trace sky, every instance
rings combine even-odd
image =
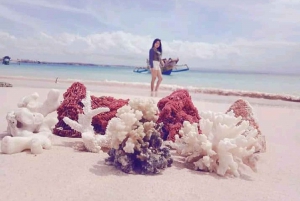
[[[300,0],[170,0],[46,0],[0,0],[0,57],[8,55],[13,59],[29,59],[42,61],[77,62],[118,65],[145,66],[152,43],[155,38],[162,39],[163,57],[167,58],[171,57],[180,59],[179,64],[187,64],[193,69],[267,72],[300,74]]]

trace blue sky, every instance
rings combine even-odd
[[[300,0],[217,0],[213,1],[201,0],[145,0],[141,1],[127,0],[27,0],[0,0],[0,55],[9,55],[15,59],[19,58],[52,61],[68,61],[104,64],[144,65],[153,39],[158,38],[162,39],[164,57],[179,57],[181,63],[187,63],[190,67],[202,69],[235,70],[300,73]]]

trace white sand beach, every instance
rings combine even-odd
[[[174,162],[170,168],[166,168],[160,175],[140,175],[126,174],[112,166],[104,165],[104,160],[109,156],[105,153],[94,153],[74,150],[75,145],[82,142],[80,138],[70,138],[54,136],[52,140],[52,149],[44,150],[42,154],[35,155],[27,151],[10,155],[6,154],[0,154],[0,190],[1,200],[9,201],[58,200],[70,200],[74,201],[89,200],[126,200],[130,201],[137,200],[153,200],[158,201],[168,200],[177,201],[189,200],[222,201],[226,200],[237,201],[247,200],[266,201],[285,200],[294,201],[299,200],[300,192],[300,162],[299,158],[300,134],[298,126],[300,121],[300,108],[298,104],[280,101],[250,99],[250,103],[254,109],[261,131],[266,136],[267,146],[267,151],[261,154],[257,172],[248,171],[240,177],[221,177],[214,173],[196,171],[185,165],[181,157],[174,155]],[[17,107],[17,103],[21,98],[37,91],[41,99],[45,99],[50,88],[56,85],[42,84],[37,88],[16,86],[9,88],[0,88],[0,131],[1,139],[5,136],[7,127],[6,114]],[[225,112],[238,97],[219,97],[217,101],[211,102],[204,98],[192,95],[193,102],[199,111],[208,111]],[[139,93],[129,94],[130,88],[122,89],[117,92],[109,93],[105,86],[97,86],[97,92],[87,86],[94,96],[111,96],[116,98],[129,99],[136,97],[160,99],[170,93],[164,90],[155,97],[150,97],[146,89]],[[60,87],[61,98],[69,85]],[[56,116],[55,112],[50,115]]]

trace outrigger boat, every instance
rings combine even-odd
[[[186,64],[182,65],[178,65],[177,63],[179,60],[180,59],[175,60],[169,59],[170,60],[162,59],[165,60],[165,65],[160,67],[163,75],[171,75],[172,72],[176,73],[177,72],[188,71],[189,69],[188,65]],[[138,73],[150,73],[150,68],[149,61],[147,58],[146,64],[147,62],[147,67],[136,67],[133,71],[133,72]]]
[[[2,59],[2,64],[7,65],[9,65],[10,61],[11,58],[8,56],[4,56]]]

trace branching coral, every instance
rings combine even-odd
[[[135,110],[141,111],[143,114],[142,119],[143,117],[142,121],[151,121],[156,122],[158,118],[158,114],[159,112],[158,108],[155,104],[155,103],[153,99],[148,99],[142,100],[137,98],[132,100],[129,103],[130,107]]]
[[[219,113],[215,113],[208,111],[210,112],[201,112],[200,126],[202,134],[199,134],[197,122],[192,124],[186,121],[184,123],[183,127],[180,131],[181,139],[177,134],[175,142],[172,145],[181,155],[186,156],[186,161],[194,163],[196,169],[204,171],[215,172],[219,175],[223,176],[226,174],[231,174],[235,176],[240,176],[242,169],[249,167],[256,172],[256,163],[258,159],[258,155],[254,153],[255,151],[255,147],[258,141],[256,137],[258,133],[257,130],[250,127],[248,121],[241,121],[242,117],[235,117],[233,113],[229,112],[228,114]]]
[[[265,152],[266,150],[266,142],[264,134],[263,136],[259,128],[259,126],[254,116],[253,109],[247,100],[239,99],[233,103],[227,111],[226,113],[230,112],[232,111],[235,115],[235,117],[241,117],[243,121],[244,120],[249,121],[250,126],[257,130],[258,134],[257,137],[259,142],[256,147],[256,152]]]
[[[63,117],[63,121],[73,129],[81,133],[84,144],[88,151],[94,152],[96,153],[100,151],[101,147],[107,145],[106,136],[100,136],[102,135],[95,136],[93,126],[91,125],[92,119],[94,116],[100,113],[108,112],[109,108],[100,107],[95,109],[92,109],[90,92],[88,90],[86,96],[82,101],[83,107],[83,113],[78,115],[78,122],[73,120],[68,117]]]
[[[187,90],[177,90],[168,96],[160,100],[157,105],[160,111],[159,117],[157,121],[159,123],[163,122],[162,135],[163,140],[170,140],[175,141],[175,136],[179,131],[182,126],[184,121],[188,121],[191,123],[199,122],[200,119],[197,108],[193,104],[190,96]]]
[[[106,135],[111,142],[111,148],[109,151],[109,158],[105,160],[109,164],[113,165],[118,168],[127,173],[155,174],[160,172],[160,170],[164,169],[172,164],[173,161],[167,147],[162,147],[163,140],[161,139],[159,131],[161,128],[154,122],[148,120],[155,120],[157,117],[155,113],[157,109],[153,102],[140,99],[129,100],[129,105],[124,106],[117,111],[116,117],[110,120],[106,131]]]

